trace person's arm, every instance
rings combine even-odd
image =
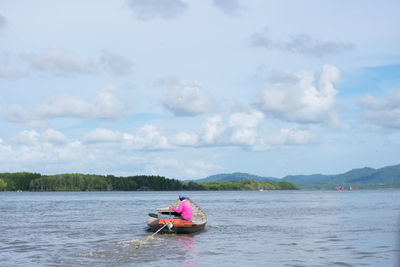
[[[182,200],[179,205],[178,209],[176,209],[173,207],[171,207],[172,210],[180,214],[181,213],[183,208],[183,204],[184,204]]]

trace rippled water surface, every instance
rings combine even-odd
[[[186,192],[189,196],[207,212],[209,220],[205,231],[190,235],[159,235],[136,249],[137,240],[149,236],[145,224],[148,213],[175,200],[179,192],[102,192],[0,193],[0,266],[207,266],[395,266],[399,264],[399,248],[400,190],[361,190],[340,192],[332,191],[304,191]]]

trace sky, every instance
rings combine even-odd
[[[338,174],[355,168],[370,167],[377,168],[400,163],[400,1],[342,0],[273,1],[257,0],[95,0],[26,1],[1,0],[0,5],[0,172],[36,172],[44,174],[79,173],[126,176],[133,175],[158,175],[181,180],[202,178],[219,173],[245,172],[257,175],[279,178],[295,174]]]

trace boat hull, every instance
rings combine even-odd
[[[166,233],[192,233],[204,230],[205,226],[205,223],[201,224],[197,224],[191,221],[187,221],[182,219],[178,219],[174,218],[176,219],[158,219],[150,220],[146,223],[149,227],[148,231],[153,231],[153,232],[157,231],[164,226],[169,222],[171,222],[173,226],[171,228],[165,227],[159,232]]]
[[[204,229],[207,222],[207,214],[195,203],[191,199],[187,198],[191,205],[192,209],[192,216],[190,221],[183,219],[180,214],[175,212],[170,209],[170,207],[178,208],[180,201],[179,199],[175,201],[168,206],[161,208],[157,209],[156,213],[149,213],[149,217],[147,223],[149,231],[156,231],[160,230],[161,233],[192,233],[200,231]],[[173,225],[167,228],[166,224]]]

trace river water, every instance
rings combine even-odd
[[[0,266],[226,266],[399,266],[399,251],[400,190],[356,190],[352,191],[240,191],[186,192],[188,196],[207,212],[209,220],[205,231],[191,235],[161,234],[136,249],[136,241],[152,234],[146,231],[147,214],[159,207],[165,206],[177,198],[179,192],[51,192],[45,193],[21,192],[0,192]]]

